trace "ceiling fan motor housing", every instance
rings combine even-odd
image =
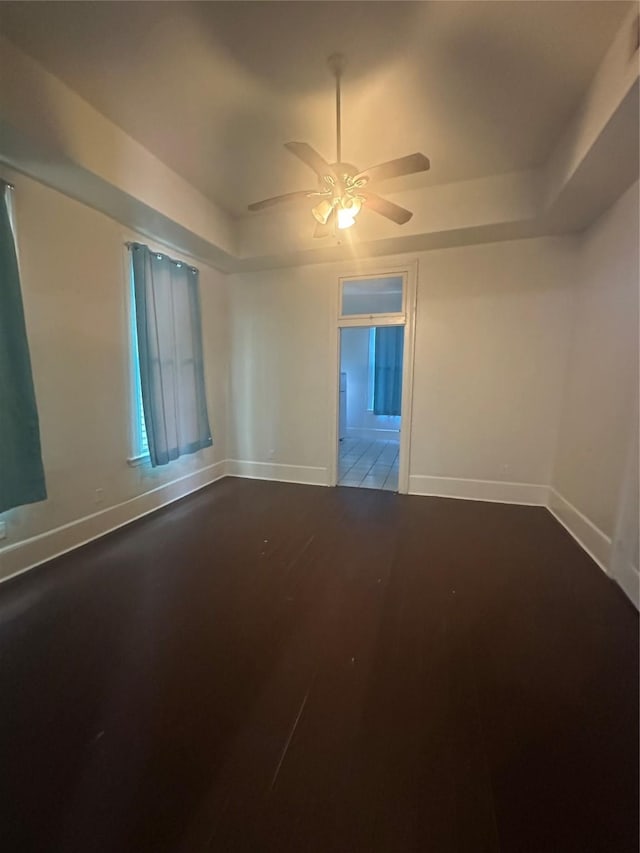
[[[349,163],[335,163],[330,164],[333,174],[322,176],[319,180],[319,185],[321,189],[325,190],[330,188],[335,196],[341,196],[347,191],[353,189],[353,183],[350,179],[354,178],[358,173],[357,167]]]

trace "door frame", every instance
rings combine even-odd
[[[328,486],[337,486],[339,446],[339,381],[340,359],[340,329],[351,327],[365,327],[391,325],[403,325],[405,329],[403,355],[403,383],[402,392],[398,492],[402,494],[408,494],[409,483],[415,341],[417,299],[418,259],[398,263],[389,263],[373,260],[345,266],[337,278],[333,291],[333,303],[331,312],[329,382],[329,442],[330,454],[328,478]],[[345,280],[381,278],[400,274],[404,280],[403,310],[397,313],[341,316],[342,285]]]

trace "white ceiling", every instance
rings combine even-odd
[[[243,215],[248,203],[270,195],[314,186],[313,174],[281,147],[288,140],[308,141],[330,160],[334,159],[334,92],[325,57],[339,49],[350,59],[343,86],[343,159],[364,167],[419,150],[431,158],[432,172],[392,182],[386,191],[452,182],[524,169],[544,161],[575,110],[630,3],[619,2],[475,2],[256,2],[0,3],[0,30],[189,182],[234,215]]]

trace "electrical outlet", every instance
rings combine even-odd
[[[96,505],[101,505],[104,501],[104,488],[95,488],[95,494],[94,501]]]
[[[273,448],[269,450],[269,459],[273,459],[275,455],[275,451]]]
[[[508,475],[510,471],[510,466],[508,463],[504,463],[501,467],[501,471],[503,475]]]
[[[2,521],[0,521],[0,540],[5,539],[7,535],[6,524],[6,522]]]

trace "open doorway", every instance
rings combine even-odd
[[[404,343],[404,325],[398,325],[344,327],[340,329],[339,441],[337,485],[398,491],[401,425]]]
[[[405,494],[409,491],[410,449],[417,276],[417,262],[409,262],[405,265],[374,271],[373,266],[359,262],[358,269],[339,278],[336,298],[337,318],[334,357],[330,361],[330,379],[331,397],[335,402],[330,408],[329,438],[331,447],[335,448],[328,477],[328,484],[386,490]]]

